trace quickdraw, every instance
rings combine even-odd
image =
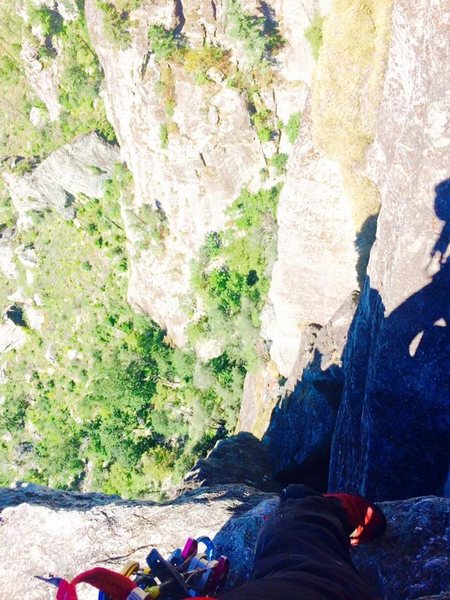
[[[166,561],[156,549],[152,549],[146,559],[147,566],[141,568],[138,562],[129,562],[119,574],[104,568],[98,567],[80,574],[71,582],[52,576],[47,577],[35,576],[39,579],[58,587],[56,600],[78,600],[76,589],[77,583],[87,583],[100,590],[98,600],[178,600],[195,597],[213,596],[222,590],[229,572],[229,558],[222,556],[215,560],[215,550],[213,542],[207,537],[201,537],[197,539],[188,538],[182,550],[177,548]],[[201,546],[205,547],[200,551]]]

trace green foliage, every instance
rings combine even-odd
[[[62,31],[64,23],[62,17],[57,11],[50,9],[47,5],[42,5],[38,7],[31,3],[29,3],[27,7],[27,11],[31,24],[40,26],[42,32],[45,37],[50,37],[54,35],[58,35]]]
[[[286,134],[290,143],[294,144],[298,136],[301,120],[301,112],[296,112],[291,114],[287,123],[284,129],[285,129]]]
[[[29,9],[35,20],[40,19],[50,27],[51,33],[45,45],[37,48],[37,54],[44,68],[51,63],[56,53],[54,39],[58,38],[58,47],[63,48],[59,59],[59,84],[60,100],[63,110],[60,120],[46,123],[43,127],[35,127],[30,122],[30,112],[33,107],[40,108],[44,122],[47,115],[45,105],[36,98],[25,77],[20,54],[23,38],[27,37],[31,43],[38,44],[29,27],[25,27],[17,13],[14,0],[5,0],[0,23],[0,35],[3,41],[3,55],[0,61],[0,125],[2,148],[1,158],[17,154],[30,161],[35,157],[42,159],[64,143],[70,141],[78,134],[96,130],[109,141],[115,141],[115,136],[111,126],[107,120],[103,104],[98,94],[103,76],[98,60],[90,43],[82,6],[77,19],[63,23],[58,13],[45,7]],[[27,164],[23,161],[16,168],[21,169]]]
[[[192,73],[197,83],[201,84],[209,82],[208,71],[212,68],[216,69],[224,75],[228,74],[230,69],[229,52],[218,46],[206,44],[199,48],[186,48],[183,58],[183,64],[187,72]]]
[[[6,192],[3,188],[3,185],[1,181],[0,188],[0,234],[5,227],[14,227],[16,220],[15,213],[10,196]]]
[[[11,56],[5,54],[0,57],[0,79],[4,81],[9,82],[13,84],[17,84],[20,78],[21,74],[21,70],[17,61]]]
[[[256,130],[257,134],[259,138],[263,143],[268,142],[272,139],[274,135],[274,131],[272,125],[272,112],[265,108],[261,108],[255,112],[251,116],[251,120]]]
[[[20,284],[24,294],[31,299],[35,289],[39,290],[39,311],[45,316],[41,331],[28,330],[28,339],[23,348],[8,353],[6,368],[8,382],[0,386],[0,438],[4,440],[0,446],[0,479],[6,483],[21,478],[65,489],[77,489],[82,485],[91,489],[128,496],[147,495],[161,496],[170,482],[179,479],[194,462],[200,452],[206,452],[219,436],[234,429],[244,374],[242,366],[229,354],[204,365],[198,365],[194,354],[170,347],[164,331],[143,317],[136,315],[126,303],[127,281],[122,265],[126,264],[125,238],[119,203],[126,204],[129,218],[132,204],[132,178],[125,165],[118,163],[106,185],[103,199],[91,199],[81,196],[76,199],[76,226],[50,212],[43,213],[32,230],[18,232],[20,244],[35,250],[39,263],[32,288],[27,282],[25,268],[18,263]],[[148,234],[164,237],[168,231],[166,218],[161,208],[145,206],[132,212]],[[10,294],[15,284],[7,280],[5,294]]]
[[[141,250],[147,250],[152,247],[157,255],[162,248],[163,243],[169,232],[167,218],[162,208],[157,206],[153,207],[146,203],[137,210],[127,209],[128,226],[133,230],[133,234],[139,238],[139,246]]]
[[[169,132],[167,124],[161,124],[160,127],[160,140],[161,148],[165,149],[168,147],[169,139]]]
[[[277,175],[281,175],[286,171],[286,167],[289,156],[284,153],[275,153],[271,158],[269,162],[271,166],[275,168]]]
[[[114,2],[109,2],[97,0],[97,6],[103,11],[103,29],[105,37],[116,49],[125,49],[131,43],[132,37],[132,30],[134,23],[130,18],[130,12],[141,5],[139,0],[122,0]]]
[[[160,24],[153,24],[148,31],[148,38],[150,42],[151,49],[155,56],[155,60],[158,62],[162,62],[174,58],[182,47],[182,42],[175,34],[173,30],[169,30]]]
[[[94,130],[98,131],[107,141],[116,142],[115,133],[107,119],[103,104],[98,96],[103,78],[103,73],[90,42],[84,17],[82,16],[76,20],[67,23],[61,37],[64,45],[63,66],[63,72],[60,81],[60,101],[65,110],[62,120],[62,132],[67,141],[73,139],[76,135]]]
[[[275,214],[280,188],[276,187],[269,190],[262,190],[254,194],[244,189],[228,211],[232,220],[231,227],[223,232],[215,232],[208,235],[200,253],[199,261],[194,265],[192,283],[194,291],[201,297],[204,313],[203,317],[191,326],[189,333],[190,341],[194,344],[201,340],[216,339],[224,343],[227,360],[232,361],[234,369],[253,369],[258,361],[256,350],[259,336],[259,315],[264,305],[269,287],[270,273],[275,255],[275,237],[276,233]]]
[[[175,82],[173,72],[171,68],[168,64],[160,64],[160,78],[156,86],[156,92],[161,96],[166,114],[169,118],[173,116],[176,104],[175,95]]]
[[[320,49],[322,45],[323,41],[322,29],[324,20],[324,17],[319,14],[321,13],[316,13],[312,22],[310,26],[305,30],[304,35],[306,39],[310,44],[312,53],[315,60],[318,60]]]
[[[284,41],[279,32],[276,23],[270,21],[264,17],[258,17],[246,14],[243,10],[240,0],[227,0],[227,17],[230,34],[234,38],[242,40],[248,55],[252,63],[256,64],[264,62],[270,62],[274,53],[284,45]]]

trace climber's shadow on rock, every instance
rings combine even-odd
[[[346,382],[334,436],[330,474],[331,489],[349,487],[376,498],[391,499],[430,494],[443,494],[448,468],[450,389],[450,261],[446,257],[450,249],[450,180],[446,180],[435,187],[435,213],[444,224],[440,235],[431,252],[429,271],[435,271],[430,283],[411,295],[387,315],[380,292],[372,288],[367,277],[358,312],[349,332],[349,342],[344,353]]]
[[[401,498],[430,493],[442,494],[447,473],[450,394],[450,257],[450,181],[446,180],[435,187],[435,214],[443,224],[441,232],[431,252],[427,273],[433,273],[430,282],[388,313],[382,299],[390,292],[372,288],[370,278],[366,277],[358,308],[348,331],[348,340],[342,354],[343,370],[321,370],[316,367],[324,358],[316,348],[292,394],[275,408],[264,441],[272,457],[276,457],[276,473],[282,483],[303,482],[325,491],[330,466],[330,487],[335,490],[359,491],[377,498]],[[333,420],[338,412],[336,429]],[[405,277],[405,292],[409,282]],[[329,458],[332,445],[331,464]]]

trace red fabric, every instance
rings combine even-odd
[[[104,592],[114,600],[125,600],[136,586],[136,583],[119,573],[101,567],[97,567],[93,569],[82,573],[69,582],[62,580],[59,585],[56,598],[58,600],[78,600],[76,589],[77,583],[86,583]]]
[[[382,534],[386,528],[386,520],[383,513],[375,505],[359,495],[340,493],[335,494],[324,494],[325,497],[337,499],[345,512],[352,530],[350,534],[350,543],[353,546],[369,542]]]

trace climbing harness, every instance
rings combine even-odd
[[[100,590],[98,600],[179,600],[191,597],[196,598],[217,594],[224,586],[229,570],[229,558],[222,556],[215,560],[215,550],[213,542],[207,537],[201,537],[197,539],[189,538],[182,549],[177,548],[166,561],[154,547],[146,558],[147,567],[141,568],[138,562],[130,562],[119,573],[100,567],[82,573],[69,582],[64,579],[52,576],[47,577],[35,576],[39,579],[56,586],[57,590],[56,600],[78,600],[76,589],[77,583],[87,583]]]

